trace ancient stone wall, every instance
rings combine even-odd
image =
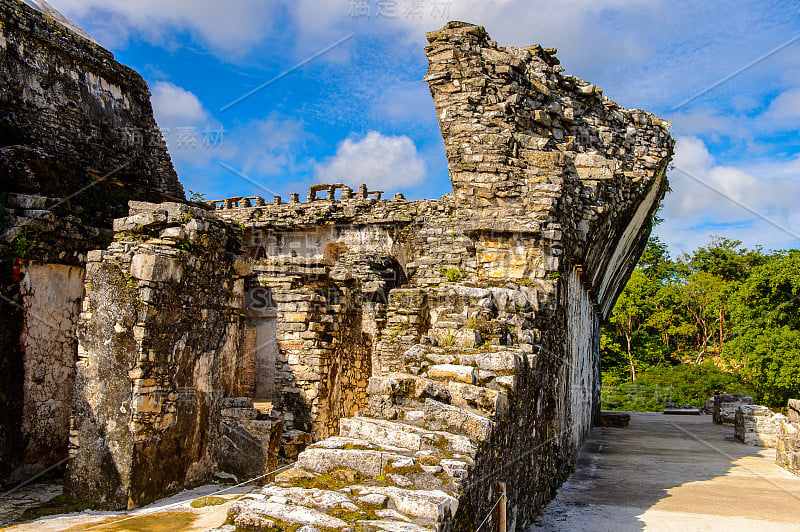
[[[768,407],[755,405],[741,405],[736,411],[734,427],[734,436],[744,444],[770,448],[776,448],[777,440],[781,432],[781,426],[789,421],[786,416],[772,412]]]
[[[69,435],[69,424],[75,364],[77,360],[77,341],[74,333],[81,303],[84,293],[84,269],[77,267],[26,261],[22,266],[21,294],[25,313],[25,321],[21,338],[25,376],[23,384],[25,398],[22,423],[22,434],[26,456],[39,458],[33,465],[38,467],[38,462],[55,463],[65,458]],[[22,466],[17,475],[28,477],[37,472]]]
[[[32,192],[58,197],[76,183],[65,183],[63,176],[47,175],[47,160],[71,166],[96,179],[113,172],[114,180],[134,198],[150,193],[154,200],[161,194],[183,199],[183,190],[177,178],[159,130],[154,120],[147,85],[137,73],[115,61],[112,54],[98,45],[18,0],[3,0],[0,4],[0,59],[0,157],[4,161],[2,175],[14,192]],[[105,205],[104,214],[110,218],[125,212],[126,202]],[[19,172],[29,163],[42,171],[26,177]]]
[[[55,11],[43,13],[18,0],[0,0],[0,233],[0,321],[7,324],[0,353],[0,434],[0,484],[15,483],[52,464],[53,459],[66,453],[67,425],[62,393],[54,394],[52,407],[41,404],[53,389],[72,390],[72,369],[60,371],[70,356],[62,350],[64,345],[76,345],[74,333],[77,309],[69,316],[55,316],[50,324],[52,344],[46,345],[46,335],[36,340],[22,337],[24,327],[37,321],[28,305],[37,303],[25,291],[26,264],[38,264],[52,272],[84,267],[87,250],[106,247],[112,238],[112,219],[126,215],[128,199],[160,201],[171,198],[183,199],[184,195],[152,113],[147,86],[140,75],[113,60],[113,56]],[[65,303],[75,298],[71,286],[47,279],[38,289]],[[48,378],[42,378],[39,358],[51,351],[53,367]],[[37,433],[32,444],[31,430]]]
[[[475,530],[488,516],[487,527],[496,527],[497,483],[506,483],[509,528],[524,531],[567,474],[598,408],[600,323],[608,315],[649,234],[649,221],[667,187],[664,173],[673,147],[667,124],[647,113],[622,109],[590,84],[562,74],[551,49],[498,47],[479,26],[454,22],[428,36],[429,82],[445,144],[454,192],[436,201],[373,200],[366,213],[365,198],[296,199],[289,207],[220,201],[220,212],[249,226],[264,218],[280,225],[275,209],[295,209],[300,225],[373,223],[382,225],[391,241],[381,244],[398,258],[406,284],[389,292],[382,327],[376,336],[367,404],[360,416],[340,419],[340,434],[314,444],[299,455],[298,467],[279,478],[279,485],[232,508],[230,515],[238,529],[267,528],[272,521],[340,528],[353,519],[384,530],[413,518],[414,530]],[[322,504],[330,489],[341,494],[335,504]]]
[[[251,267],[237,255],[241,248],[239,229],[219,221],[213,214],[175,203],[151,204],[132,202],[131,216],[116,221],[117,239],[107,250],[91,252],[87,266],[86,291],[78,332],[79,348],[73,411],[73,458],[69,470],[68,492],[108,507],[136,507],[156,499],[162,494],[207,480],[216,467],[213,451],[223,398],[234,396],[245,317],[244,306],[245,282]]]
[[[446,148],[453,192],[435,200],[381,199],[382,192],[336,184],[311,186],[305,201],[235,197],[199,205],[131,202],[129,216],[114,221],[115,240],[106,248],[98,231],[88,260],[73,403],[69,491],[108,507],[135,507],[223,471],[239,478],[265,472],[279,447],[288,458],[299,454],[297,467],[262,497],[251,497],[234,508],[231,516],[239,530],[269,528],[268,520],[339,528],[354,520],[370,521],[384,531],[412,518],[416,530],[475,530],[488,515],[487,527],[496,527],[497,483],[506,483],[509,528],[523,531],[567,475],[599,405],[599,325],[609,313],[649,235],[649,221],[666,189],[665,172],[673,147],[667,124],[646,112],[622,109],[592,85],[562,73],[553,49],[498,47],[480,26],[454,22],[428,35],[428,81]],[[142,80],[106,57],[107,70],[93,70],[104,52],[73,34],[53,45],[35,31],[48,20],[2,1],[10,17],[29,17],[28,37],[43,46],[41,59],[76,74],[53,90],[34,87],[13,100],[46,124],[64,95],[79,95],[106,119],[96,132],[104,146],[116,145],[119,125],[147,126],[152,120]],[[115,161],[115,155],[96,156],[93,145],[66,145],[43,135],[40,158],[17,148],[9,152],[17,168],[48,168],[49,161],[63,159],[64,175],[79,177],[91,160],[101,169]],[[159,135],[154,149],[133,149],[128,158],[141,173],[121,183],[141,183],[144,191],[179,195]],[[21,79],[37,79],[18,47],[7,54],[5,70]],[[14,215],[32,216],[26,202],[51,208],[52,200],[17,194]],[[84,114],[64,112],[64,122],[82,132]],[[76,73],[67,60],[80,52],[89,66]],[[103,222],[75,218],[77,235]],[[101,215],[106,217],[129,198],[120,192]],[[14,138],[17,122],[7,120],[0,138]],[[53,228],[67,233],[66,217],[52,217]],[[70,259],[80,266],[82,247]]]

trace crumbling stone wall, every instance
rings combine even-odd
[[[91,252],[87,266],[86,295],[78,333],[79,349],[73,411],[73,445],[67,488],[72,495],[109,507],[137,507],[157,499],[159,495],[207,480],[216,467],[213,450],[221,413],[221,399],[233,396],[245,317],[244,308],[245,278],[250,275],[250,266],[237,255],[241,247],[239,229],[221,222],[212,214],[176,203],[150,204],[132,202],[131,216],[116,221],[117,239],[107,250]]]
[[[153,201],[185,198],[153,115],[146,83],[136,72],[114,61],[114,57],[56,12],[42,13],[20,0],[0,0],[0,231],[0,319],[6,326],[0,352],[0,445],[0,484],[13,484],[46,467],[66,452],[65,392],[51,395],[51,405],[43,406],[40,399],[55,390],[72,390],[72,370],[57,371],[69,357],[61,349],[69,337],[75,346],[74,326],[78,310],[69,316],[58,316],[51,321],[52,345],[22,337],[24,326],[37,320],[26,305],[36,301],[19,293],[27,264],[40,264],[44,269],[83,268],[88,250],[106,247],[112,239],[112,219],[127,214],[127,200],[145,199]],[[52,352],[53,369],[49,378],[41,379],[41,367],[37,360],[48,350]],[[52,296],[65,302],[74,298],[68,289]],[[53,281],[52,288],[40,287],[40,293],[63,286]],[[30,438],[31,429],[37,433],[35,445]]]
[[[776,463],[796,475],[800,476],[800,399],[790,399],[788,402],[788,419],[780,425],[776,439]]]
[[[741,405],[736,411],[734,427],[734,436],[744,444],[771,448],[775,448],[781,431],[781,426],[789,421],[786,416],[772,412],[768,407],[755,405]]]
[[[508,527],[525,530],[568,473],[599,404],[599,325],[609,314],[649,235],[649,221],[666,189],[665,171],[674,146],[666,123],[647,113],[622,109],[592,85],[562,73],[553,49],[498,47],[478,25],[451,23],[428,36],[429,82],[444,139],[454,192],[435,201],[412,202],[345,197],[318,199],[311,192],[304,204],[295,195],[288,207],[256,200],[256,205],[232,199],[218,202],[220,212],[245,224],[280,223],[276,213],[291,207],[301,225],[357,226],[366,222],[384,226],[408,282],[389,292],[385,316],[373,353],[367,405],[361,416],[340,419],[341,434],[315,444],[299,455],[298,468],[279,478],[280,486],[232,508],[230,515],[238,529],[268,527],[274,520],[341,528],[351,517],[382,529],[413,518],[419,529],[475,530],[488,515],[487,528],[497,526],[490,511],[497,501],[496,484],[504,481],[508,490]],[[327,474],[351,496],[333,505],[323,505],[309,487],[325,489]],[[345,520],[337,505],[355,512]]]

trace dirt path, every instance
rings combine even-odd
[[[774,464],[774,451],[744,445],[733,438],[733,427],[714,425],[709,416],[666,416],[662,414],[633,413],[629,427],[624,429],[596,428],[580,454],[575,472],[561,488],[556,498],[544,511],[539,525],[531,530],[564,531],[713,531],[800,532],[800,478]]]

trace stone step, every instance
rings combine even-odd
[[[367,527],[372,527],[379,530],[387,532],[431,532],[437,529],[435,526],[427,527],[412,523],[392,520],[383,520],[379,521],[373,520],[368,520],[364,521],[358,521],[358,524]]]
[[[506,393],[496,390],[480,386],[476,386],[459,382],[448,382],[446,386],[450,393],[451,399],[450,404],[460,407],[466,407],[470,409],[475,409],[490,416],[495,415],[503,416],[508,410],[508,397]]]
[[[350,487],[347,491],[361,498],[367,495],[381,495],[388,498],[387,505],[390,509],[394,509],[404,514],[419,518],[431,520],[433,523],[442,521],[455,514],[458,507],[458,499],[440,490],[417,490],[387,486],[374,486],[356,485]]]
[[[401,454],[411,455],[416,451],[402,446],[398,446],[386,441],[379,441],[371,439],[361,438],[347,434],[341,434],[337,436],[330,437],[315,443],[311,448],[340,449],[356,449],[386,451]]]
[[[350,511],[357,511],[358,507],[349,496],[339,491],[335,491],[312,488],[269,486],[263,489],[260,494],[266,497],[267,502],[275,502],[284,503],[290,500],[294,505],[304,506],[324,511],[339,508]]]
[[[442,353],[433,352],[425,354],[425,359],[433,364],[457,364],[469,366],[473,366],[484,371],[514,373],[516,366],[516,360],[517,356],[522,356],[521,353],[504,351],[497,351],[493,352],[479,351],[475,352],[470,349],[460,349],[456,352]]]
[[[437,364],[428,367],[425,374],[427,378],[435,380],[456,381],[462,382],[468,384],[474,384],[478,381],[474,366],[470,366],[451,364]]]
[[[432,429],[441,429],[445,428],[465,435],[475,442],[479,443],[489,438],[493,424],[488,418],[469,411],[463,408],[450,405],[431,399],[426,399],[424,408],[426,420]]]
[[[452,453],[458,453],[472,455],[476,452],[475,446],[467,437],[446,432],[429,430],[404,423],[364,417],[340,418],[340,435],[369,441],[382,446],[398,446],[412,451],[429,450],[442,450]]]
[[[228,510],[228,519],[236,526],[236,530],[270,530],[278,528],[276,521],[292,524],[309,525],[317,528],[340,529],[348,527],[348,523],[319,510],[294,504],[287,504],[289,501],[267,501],[264,495],[257,494],[244,496],[233,503]]]
[[[353,449],[328,449],[321,447],[309,447],[298,456],[296,467],[319,473],[327,473],[336,469],[351,469],[372,477],[382,476],[388,470],[414,466],[415,459],[395,452],[387,452],[375,450]]]

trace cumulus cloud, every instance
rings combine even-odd
[[[355,187],[362,183],[366,184],[372,189],[381,189],[388,192],[400,189],[407,189],[419,183],[427,176],[427,166],[420,157],[413,141],[408,136],[389,136],[373,131],[360,140],[346,139],[340,143],[334,156],[316,167],[316,179],[321,182],[341,182]]]
[[[170,82],[160,81],[153,84],[151,88],[151,103],[158,122],[165,125],[192,125],[208,119],[208,114],[197,96],[191,92]]]
[[[772,100],[763,117],[770,124],[777,127],[786,127],[792,129],[796,129],[800,128],[798,121],[800,117],[800,87],[796,87],[787,90],[781,93]]]
[[[782,247],[796,246],[800,243],[794,235],[800,233],[800,217],[796,209],[797,198],[800,198],[800,158],[737,167],[718,164],[701,139],[694,137],[678,137],[675,152],[674,169],[670,174],[670,184],[673,191],[665,200],[662,214],[666,221],[656,231],[677,250],[689,251],[707,240],[709,234],[716,234],[742,240],[748,246]],[[758,216],[766,217],[789,230],[783,231]]]

